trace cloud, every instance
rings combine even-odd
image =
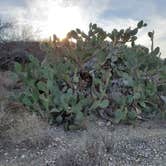
[[[87,31],[88,25],[91,22],[96,23],[101,26],[108,31],[110,31],[114,28],[120,29],[122,28],[126,28],[129,26],[133,27],[142,19],[148,23],[148,27],[144,28],[139,34],[138,43],[150,47],[150,41],[146,33],[149,31],[155,30],[155,45],[160,46],[163,55],[161,56],[166,57],[166,44],[165,40],[166,32],[165,28],[166,26],[166,16],[165,11],[166,7],[166,0],[145,0],[127,0],[123,1],[119,0],[21,0],[7,0],[0,3],[0,14],[4,17],[17,19],[21,24],[27,24],[31,25],[35,28],[44,31],[43,35],[54,33],[59,33],[63,30],[62,36],[70,30],[77,27]]]
[[[149,18],[148,26],[142,33],[139,40],[138,41],[144,45],[149,47],[150,45],[149,38],[145,37],[147,36],[147,32],[150,31],[154,30],[155,31],[154,42],[155,46],[159,46],[161,50],[162,56],[166,58],[166,31],[164,27],[166,27],[166,18],[162,16],[158,15],[152,15],[150,19]]]

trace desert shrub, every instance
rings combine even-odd
[[[44,61],[40,62],[32,56],[30,56],[30,62],[24,66],[18,63],[15,64],[15,69],[24,85],[24,91],[19,94],[17,99],[20,101],[32,111],[36,112],[53,123],[55,122],[58,124],[64,123],[67,130],[84,126],[84,121],[86,116],[93,113],[96,113],[106,119],[117,123],[122,122],[132,122],[137,119],[141,119],[148,115],[155,115],[159,113],[165,114],[166,98],[165,86],[166,74],[165,62],[160,57],[160,51],[159,47],[154,48],[153,42],[154,34],[148,33],[148,34],[152,42],[151,52],[148,48],[134,44],[137,38],[136,35],[139,29],[144,27],[147,25],[141,20],[134,29],[128,28],[129,29],[119,31],[115,29],[109,34],[95,24],[90,24],[88,34],[86,34],[79,29],[73,30],[67,34],[66,38],[62,42],[55,36],[53,42],[43,42],[42,47],[48,53]],[[125,44],[129,42],[131,43],[131,48]],[[109,38],[111,42],[105,40]]]
[[[11,29],[13,25],[11,25],[13,24],[9,22],[5,22],[0,19],[0,44],[4,43],[5,41],[6,43],[7,38],[6,40],[7,37],[6,30]]]
[[[65,123],[66,128],[72,127],[72,125],[81,123],[83,120],[83,111],[88,105],[88,98],[85,98],[82,94],[82,96],[78,94],[68,85],[70,80],[69,73],[72,67],[71,65],[66,63],[60,62],[57,65],[45,64],[40,63],[34,56],[30,56],[30,62],[24,68],[18,63],[15,64],[15,68],[20,77],[23,82],[25,87],[23,92],[18,96],[18,100],[22,102],[24,105],[28,106],[31,111],[34,111],[42,117],[48,119],[51,123],[55,122],[59,124]]]

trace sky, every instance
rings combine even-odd
[[[0,0],[0,17],[9,20],[15,20],[20,24],[18,25],[31,26],[35,30],[39,32],[41,37],[45,38],[54,33],[61,38],[65,37],[66,33],[72,29],[79,28],[86,32],[88,28],[89,22],[96,23],[104,29],[109,32],[115,28],[119,29],[131,27],[135,27],[138,21],[143,20],[149,25],[140,31],[138,35],[138,39],[137,43],[145,46],[150,47],[150,40],[146,34],[150,31],[155,31],[155,47],[159,46],[161,49],[162,57],[166,57],[166,0],[4,0],[6,1]]]

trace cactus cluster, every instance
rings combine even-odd
[[[159,46],[150,50],[146,47],[134,44],[137,37],[136,35],[139,29],[148,25],[141,20],[134,29],[129,28],[125,30],[123,29],[119,31],[115,29],[110,33],[108,33],[96,25],[91,23],[87,34],[79,29],[73,30],[68,33],[65,40],[61,41],[54,35],[53,42],[43,43],[42,47],[47,52],[46,59],[41,63],[32,57],[31,56],[30,63],[23,67],[18,64],[16,66],[17,72],[24,84],[26,89],[24,92],[20,93],[18,100],[31,110],[35,111],[43,117],[45,116],[53,122],[60,124],[65,124],[65,129],[72,129],[81,127],[86,117],[90,114],[98,114],[103,118],[114,123],[124,122],[127,123],[132,123],[136,120],[150,117],[153,115],[161,115],[165,118],[166,108],[166,69],[164,63],[165,63],[160,57],[160,53]],[[148,34],[153,43],[154,33],[150,32]],[[130,42],[132,47],[126,46],[126,42]],[[111,41],[107,41],[107,37],[111,39]]]

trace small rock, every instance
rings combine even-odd
[[[111,156],[109,159],[111,162],[113,160]]]
[[[98,121],[98,126],[103,127],[105,126],[105,123],[100,121],[99,123]]]
[[[25,155],[22,155],[21,158],[24,159],[25,157]]]
[[[108,127],[112,124],[111,123],[110,121],[106,123],[107,128]]]

